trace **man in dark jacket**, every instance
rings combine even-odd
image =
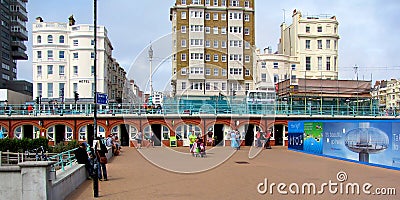
[[[89,174],[90,176],[92,172],[90,162],[89,164],[88,154],[86,150],[86,145],[85,143],[81,143],[78,149],[76,149],[74,153],[78,163],[81,164],[85,164],[85,166]]]

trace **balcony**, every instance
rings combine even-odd
[[[25,51],[27,50],[26,44],[25,46],[24,42],[16,41],[12,41],[11,45],[13,46],[11,47],[18,47],[16,48],[21,49]]]
[[[28,60],[28,57],[26,53],[24,52],[26,51],[21,51],[22,50],[18,51],[12,51],[12,58],[15,60]]]

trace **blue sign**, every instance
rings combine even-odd
[[[101,93],[97,93],[97,104],[108,104],[108,95],[106,94]]]

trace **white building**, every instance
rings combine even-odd
[[[45,100],[50,100],[55,99],[61,101],[61,91],[64,90],[64,97],[65,101],[73,101],[74,97],[74,91],[78,92],[80,101],[92,101],[94,93],[94,52],[93,25],[75,25],[75,21],[71,15],[69,23],[51,22],[43,22],[42,18],[38,17],[35,23],[33,23],[33,54],[32,58],[33,70],[33,97],[40,96]],[[108,69],[113,67],[112,52],[113,48],[107,34],[107,29],[103,26],[97,26],[97,92],[104,93],[108,93],[108,84],[110,77],[108,77]]]
[[[270,47],[264,50],[264,52],[257,51],[257,63],[255,79],[255,85],[256,89],[266,89],[266,86],[290,79],[292,84],[296,84],[297,78],[318,79],[329,79],[334,80],[338,79],[338,43],[339,39],[338,30],[338,22],[335,16],[322,15],[314,16],[303,16],[300,11],[294,10],[292,17],[293,22],[288,27],[285,22],[281,24],[281,37],[278,46],[278,51],[273,53]]]

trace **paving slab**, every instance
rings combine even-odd
[[[88,180],[67,197],[68,200],[95,199],[191,199],[314,199],[400,199],[398,195],[376,195],[376,188],[389,189],[396,189],[396,194],[400,192],[399,182],[400,178],[400,171],[370,166],[307,154],[291,151],[284,147],[275,147],[261,151],[258,155],[251,159],[259,150],[246,147],[234,152],[230,147],[220,147],[220,149],[209,150],[207,158],[194,158],[191,154],[185,153],[188,148],[176,148],[172,150],[162,147],[145,149],[124,148],[120,156],[114,157],[107,166],[109,181],[99,182],[99,198],[93,198],[92,181]],[[229,155],[222,163],[206,170],[200,170],[219,159]],[[362,187],[367,184],[373,185],[366,192],[371,191],[370,195],[362,191]],[[316,188],[316,194],[309,194],[308,189],[313,183]],[[352,187],[358,185],[360,189],[360,194],[351,191]],[[304,187],[305,194],[299,194],[295,194],[297,186],[300,193]],[[175,172],[164,167],[176,169],[177,165],[181,172]],[[289,194],[280,194],[278,190],[278,184],[281,188],[280,192],[286,192]],[[163,163],[163,158],[166,162],[161,166],[153,163]],[[264,191],[266,185],[268,190]]]

